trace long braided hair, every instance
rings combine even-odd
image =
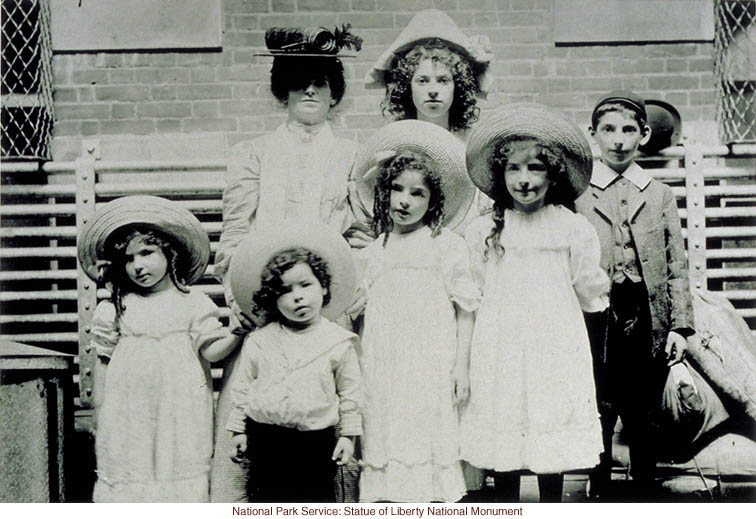
[[[109,285],[111,294],[110,299],[116,310],[116,323],[118,323],[125,309],[123,299],[126,294],[137,291],[137,287],[128,276],[125,267],[126,262],[125,251],[131,241],[136,239],[147,245],[153,245],[158,246],[167,259],[169,277],[178,290],[184,293],[189,293],[185,278],[186,269],[181,260],[178,253],[178,247],[165,235],[159,231],[151,228],[130,227],[129,229],[115,236],[106,246],[106,256],[112,262],[103,272],[102,281]]]
[[[393,228],[393,221],[390,216],[390,200],[393,181],[405,171],[410,170],[418,171],[424,175],[425,182],[430,192],[430,197],[428,209],[423,218],[424,224],[431,228],[433,238],[438,235],[443,224],[444,216],[443,210],[444,198],[440,177],[434,173],[431,161],[423,154],[410,151],[403,151],[386,163],[380,173],[375,188],[372,230],[378,235],[386,232],[383,243],[384,247],[388,239],[388,235]]]
[[[493,251],[499,259],[506,252],[500,242],[500,238],[505,226],[505,210],[514,208],[514,201],[506,186],[505,175],[507,164],[514,153],[528,151],[531,157],[539,160],[546,166],[547,177],[552,183],[548,188],[544,201],[544,205],[554,204],[563,206],[575,212],[575,205],[573,195],[567,180],[568,177],[564,157],[561,150],[548,147],[539,141],[530,137],[521,136],[512,138],[494,145],[494,149],[489,158],[489,167],[493,174],[493,197],[494,201],[492,218],[494,225],[485,240],[486,248],[484,255],[484,260],[488,261],[489,251]]]

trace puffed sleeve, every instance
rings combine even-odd
[[[471,277],[481,293],[485,292],[485,257],[486,245],[485,240],[493,226],[493,222],[490,215],[484,215],[472,220],[465,230],[465,241],[469,254]],[[496,261],[491,252],[492,257],[489,261]]]
[[[355,337],[348,342],[348,346],[336,364],[334,372],[337,393],[339,397],[339,435],[344,436],[357,436],[362,434],[362,415],[361,410],[363,398],[362,377],[356,352],[351,341],[356,343],[359,339]]]
[[[442,259],[445,286],[451,300],[464,310],[470,312],[475,311],[479,306],[481,299],[481,292],[478,284],[474,281],[471,268],[470,253],[464,240],[453,232],[447,232],[445,237],[446,241]]]
[[[190,333],[193,346],[195,352],[199,352],[202,348],[228,335],[228,331],[222,325],[220,321],[220,310],[210,298],[204,293],[192,289],[192,302],[194,313]]]
[[[259,204],[260,166],[260,160],[256,151],[254,142],[246,141],[237,144],[232,148],[226,170],[222,205],[223,219],[218,251],[216,255],[214,276],[224,283],[224,289],[229,304],[230,291],[225,280],[232,255],[243,237],[247,234],[251,226]]]
[[[116,313],[114,305],[109,301],[101,301],[97,306],[94,312],[91,328],[92,338],[90,344],[95,350],[99,356],[110,358],[120,338],[120,333],[116,321]]]
[[[234,432],[241,433],[245,433],[245,423],[246,415],[245,411],[248,401],[248,393],[253,382],[257,377],[258,366],[257,353],[260,350],[255,341],[255,334],[253,333],[248,336],[243,345],[237,366],[232,376],[230,389],[231,393],[231,407],[226,426],[227,430]]]
[[[570,267],[573,285],[581,306],[584,312],[597,312],[602,311],[608,307],[609,301],[608,297],[610,284],[609,278],[600,265],[600,245],[597,233],[588,220],[583,215],[573,214],[575,224],[569,234],[570,260]]]

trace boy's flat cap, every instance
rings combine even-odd
[[[633,92],[626,90],[613,90],[599,99],[596,104],[593,110],[594,114],[603,105],[611,103],[621,103],[630,107],[642,115],[645,120],[647,118],[645,102],[644,102],[643,98]]]

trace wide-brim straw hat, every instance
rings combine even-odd
[[[473,128],[469,135],[466,155],[467,169],[473,183],[484,193],[494,199],[494,174],[491,167],[491,157],[495,149],[509,140],[534,140],[549,148],[561,150],[566,164],[567,180],[576,199],[588,186],[592,172],[592,154],[589,142],[578,126],[568,119],[561,112],[540,104],[530,103],[513,103],[487,112]]]
[[[309,250],[322,258],[326,263],[331,277],[330,302],[322,308],[321,314],[330,320],[334,320],[343,314],[346,309],[353,302],[357,286],[355,266],[350,247],[344,238],[335,230],[320,222],[304,221],[287,221],[282,225],[254,231],[246,236],[240,243],[230,262],[230,286],[234,297],[243,314],[253,322],[258,320],[252,318],[253,308],[253,296],[261,288],[261,279],[264,268],[274,256],[286,250],[299,247]]]
[[[146,195],[122,197],[109,202],[97,210],[92,219],[85,224],[78,239],[78,258],[83,269],[92,280],[99,280],[98,261],[108,260],[106,247],[110,246],[109,240],[120,230],[133,226],[142,229],[154,229],[164,234],[181,250],[177,251],[180,266],[185,268],[177,274],[183,277],[187,284],[191,284],[201,278],[207,267],[210,255],[210,244],[208,235],[197,218],[192,213],[173,202],[164,198]]]
[[[428,9],[419,12],[415,15],[393,43],[381,54],[365,77],[365,88],[381,88],[385,86],[388,72],[391,68],[395,58],[406,52],[419,43],[432,39],[441,39],[463,55],[470,59],[479,83],[479,96],[485,98],[491,83],[492,79],[488,71],[489,65],[493,57],[487,37],[483,36],[475,36],[469,39],[445,12],[435,9]]]
[[[439,176],[444,196],[444,226],[454,228],[463,221],[473,199],[476,190],[466,173],[464,144],[450,132],[435,124],[424,121],[409,119],[391,123],[377,130],[362,147],[355,161],[355,178],[357,193],[363,206],[372,214],[374,204],[375,188],[378,179],[376,175],[366,175],[375,165],[375,157],[386,152],[394,152],[409,151],[425,155],[433,163],[434,172]]]

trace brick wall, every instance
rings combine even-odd
[[[346,62],[348,90],[333,121],[342,133],[362,139],[385,122],[378,111],[383,91],[364,89],[363,78],[372,63],[419,9],[434,7],[445,10],[468,35],[483,33],[491,39],[495,58],[492,68],[495,79],[489,99],[481,104],[482,111],[501,103],[525,100],[546,103],[570,113],[580,125],[587,127],[591,105],[599,94],[613,88],[626,88],[676,105],[688,130],[705,127],[704,139],[714,140],[715,95],[712,45],[708,43],[556,47],[552,41],[552,0],[224,0],[223,52],[175,52],[58,54],[54,56],[56,122],[53,149],[55,160],[68,160],[78,155],[83,137],[107,140],[130,139],[165,142],[210,138],[220,149],[275,128],[285,117],[267,89],[270,59],[252,55],[264,46],[264,30],[272,26],[302,26],[352,23],[353,31],[364,38],[365,44],[357,59]]]

